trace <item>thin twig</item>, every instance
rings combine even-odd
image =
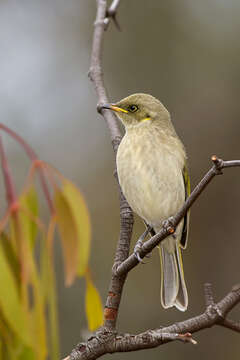
[[[106,13],[107,5],[106,0],[97,0],[97,13],[96,20],[94,24],[95,27],[93,37],[93,41],[89,76],[93,83],[98,97],[98,104],[101,104],[109,102],[103,80],[102,63],[103,40],[104,30],[104,21]],[[120,129],[118,124],[118,120],[113,112],[110,112],[106,110],[101,110],[101,113],[106,121],[110,134],[111,140],[114,141],[117,139],[122,137]]]
[[[109,16],[116,15],[117,11],[118,8],[120,4],[120,0],[113,0],[112,3],[107,11],[107,13]]]
[[[110,22],[110,18],[112,18],[118,30],[121,31],[121,29],[116,17],[117,11],[121,0],[113,0],[112,3],[108,9],[106,13],[106,17],[104,21],[105,25],[105,30],[106,30]]]
[[[13,178],[10,171],[7,159],[4,148],[1,133],[0,136],[0,152],[1,164],[4,180],[6,192],[8,207],[11,208],[11,207],[16,201],[17,200],[16,193],[13,181]]]
[[[218,324],[220,325],[227,328],[239,333],[240,333],[240,323],[239,321],[237,322],[234,321],[229,319],[224,319],[223,321]]]
[[[38,162],[39,160],[34,150],[27,144],[23,138],[14,131],[9,128],[5,125],[1,123],[0,124],[0,129],[7,133],[9,135],[21,145],[32,162]],[[50,210],[53,215],[54,211],[54,208],[50,193],[48,187],[45,177],[45,175],[41,167],[38,167],[38,170],[42,187]]]

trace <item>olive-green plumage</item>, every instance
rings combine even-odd
[[[126,132],[120,144],[117,154],[117,168],[120,184],[123,192],[132,209],[148,224],[153,227],[156,232],[160,231],[163,221],[176,214],[183,204],[190,190],[186,162],[186,155],[184,147],[176,133],[172,124],[169,113],[159,100],[150,95],[144,94],[134,94],[122,100],[115,104],[102,106],[116,111],[125,127]],[[188,304],[188,299],[182,264],[181,248],[186,248],[188,221],[187,216],[179,224],[174,234],[166,238],[160,245],[160,254],[162,274],[161,279],[161,301],[164,308],[175,306],[182,311],[186,311]]]

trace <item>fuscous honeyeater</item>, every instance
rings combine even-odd
[[[123,192],[130,206],[156,233],[160,231],[163,221],[176,214],[183,204],[190,191],[190,185],[186,162],[187,158],[183,144],[176,133],[170,118],[170,114],[160,101],[150,95],[141,93],[131,95],[114,104],[105,104],[101,107],[115,111],[125,127],[126,132],[119,146],[117,154],[117,170],[120,184]],[[188,304],[188,297],[184,277],[181,252],[181,248],[185,250],[187,243],[188,221],[189,213],[177,226],[175,233],[162,241],[159,248],[162,272],[161,281],[161,303],[164,308],[175,307],[182,311],[186,311]]]

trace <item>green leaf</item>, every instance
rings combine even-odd
[[[32,348],[25,345],[19,338],[15,336],[15,337],[12,338],[12,340],[11,344],[5,344],[4,347],[3,355],[3,359],[12,360],[39,360],[36,356],[36,354]],[[45,360],[45,358],[40,359]]]
[[[50,221],[47,235],[47,239],[42,239],[41,244],[41,279],[42,293],[48,306],[49,333],[49,358],[52,360],[56,360],[60,359],[59,341],[59,337],[58,328],[59,328],[58,321],[57,300],[57,296],[55,276],[53,260],[52,254],[50,249],[52,245],[53,241],[55,226],[55,218],[53,217]]]
[[[20,354],[18,358],[18,360],[36,360],[36,355],[32,348],[26,347],[24,347]],[[42,360],[45,360],[45,358],[42,358]]]
[[[90,331],[94,331],[95,330],[103,324],[103,309],[101,300],[100,296],[89,275],[87,274],[85,278],[86,280],[86,289],[85,302],[85,306],[88,324],[88,327]]]
[[[46,336],[47,328],[46,330],[45,308],[44,295],[42,292],[42,288],[39,273],[38,273],[36,261],[34,257],[34,250],[31,251],[30,245],[27,241],[25,242],[26,248],[26,257],[29,264],[30,270],[29,283],[28,287],[28,291],[32,290],[32,299],[29,299],[28,309],[30,322],[31,332],[33,340],[34,352],[37,360],[42,360],[46,358],[47,352]]]
[[[32,337],[28,327],[28,317],[26,312],[21,305],[21,303],[18,288],[12,271],[4,253],[4,250],[0,241],[0,282],[1,286],[0,297],[0,305],[1,311],[6,321],[10,327],[25,344],[31,347],[32,345]]]
[[[6,257],[7,262],[8,262],[11,269],[15,277],[17,284],[18,285],[20,281],[20,270],[19,263],[17,259],[15,249],[14,251],[13,243],[12,243],[10,238],[9,237],[6,233],[1,233],[0,236],[0,241],[3,248],[3,251]]]
[[[21,195],[19,201],[22,210],[20,213],[20,217],[21,225],[23,229],[23,232],[25,236],[30,242],[32,246],[34,245],[36,237],[38,231],[36,221],[33,220],[38,218],[38,201],[37,194],[35,189],[32,185],[28,190]]]
[[[2,272],[1,268],[4,264],[1,257],[6,258],[4,269],[8,267],[8,272],[5,271],[8,277],[4,280],[0,273],[0,281],[1,287],[7,289],[7,302],[3,302],[5,298],[1,298],[1,292],[0,295],[0,308],[8,325],[10,330],[15,334],[14,338],[16,343],[16,349],[13,350],[14,346],[11,344],[7,347],[11,349],[13,354],[11,358],[16,359],[23,359],[44,360],[47,354],[46,335],[45,308],[44,297],[41,291],[41,286],[34,256],[34,252],[30,244],[24,236],[20,236],[21,243],[24,250],[24,260],[28,265],[28,280],[26,284],[21,277],[13,276],[12,267],[13,261],[8,262],[11,247],[6,246],[7,237],[2,239],[0,246],[0,272]],[[30,300],[27,295],[23,298],[18,294],[28,294],[31,288],[32,297]],[[25,331],[31,338],[31,342],[27,342],[24,335]],[[22,230],[21,223],[19,222],[19,234]],[[18,320],[15,315],[15,310],[20,318]],[[5,257],[6,252],[6,248],[8,251],[8,258]],[[23,356],[19,355],[23,350]],[[17,294],[16,294],[15,286],[17,289]],[[10,301],[14,301],[13,305]],[[30,354],[34,353],[34,357]]]
[[[91,235],[89,214],[83,198],[77,187],[67,180],[64,179],[62,189],[55,190],[54,198],[54,202],[56,213],[56,218],[60,233],[62,242],[64,260],[65,264],[66,278],[66,285],[71,285],[77,273],[81,276],[85,273],[89,258],[90,244],[90,237]]]

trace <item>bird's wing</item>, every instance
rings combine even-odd
[[[182,236],[180,241],[180,245],[184,250],[187,246],[188,230],[189,226],[190,211],[190,209],[185,216],[184,218],[184,222]],[[191,191],[190,188],[190,180],[188,172],[187,164],[186,163],[183,169],[183,177],[185,189],[185,200],[189,196]]]

